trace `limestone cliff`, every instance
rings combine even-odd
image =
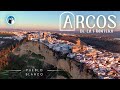
[[[86,66],[83,72],[80,72],[79,65],[79,63],[73,60],[69,60],[68,57],[65,61],[65,59],[61,59],[61,58],[56,59],[57,55],[56,53],[51,50],[45,45],[41,43],[36,42],[32,42],[30,41],[28,42],[27,42],[23,44],[18,48],[20,48],[18,52],[18,50],[14,50],[13,53],[17,55],[22,55],[27,53],[27,51],[31,51],[37,54],[40,54],[45,57],[44,62],[45,62],[54,66],[58,68],[58,69],[62,69],[62,70],[66,71],[72,76],[71,79],[91,79],[93,78],[91,74],[90,76],[90,74],[86,72]],[[58,76],[57,75],[57,79],[63,78],[64,77]]]

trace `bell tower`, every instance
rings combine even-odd
[[[78,38],[76,42],[77,47],[78,46],[81,46],[81,42],[79,38]]]

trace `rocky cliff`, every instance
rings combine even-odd
[[[85,66],[83,72],[80,72],[79,65],[81,65],[77,62],[73,60],[68,59],[56,58],[58,55],[58,54],[51,50],[45,45],[41,43],[36,42],[32,42],[30,41],[28,42],[27,42],[23,44],[18,48],[20,48],[19,50],[15,50],[13,51],[15,55],[20,55],[27,54],[27,51],[31,51],[37,54],[40,54],[45,57],[43,61],[51,65],[54,65],[52,66],[59,68],[57,69],[61,69],[67,72],[72,76],[71,79],[90,79],[94,78],[92,75],[86,72],[86,68]],[[63,79],[63,77],[59,76],[57,76],[57,79]]]

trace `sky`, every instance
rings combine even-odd
[[[26,29],[41,30],[58,30],[59,28],[59,16],[65,11],[0,11],[0,28],[6,28],[21,29]],[[69,11],[71,12],[75,15],[84,15],[85,17],[89,15],[93,15],[96,16],[100,15],[104,15],[106,16],[111,14],[112,15],[116,15],[117,19],[117,28],[119,28],[120,24],[119,26],[120,20],[120,11]],[[9,25],[7,22],[7,17],[9,16],[14,16],[15,19],[15,23],[13,25]]]

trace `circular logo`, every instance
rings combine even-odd
[[[14,24],[15,22],[15,18],[13,16],[9,16],[7,19],[7,23],[10,24]]]

